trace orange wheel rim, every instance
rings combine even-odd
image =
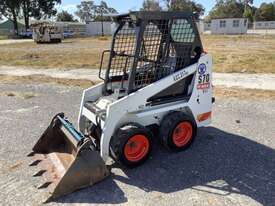
[[[176,127],[173,132],[173,136],[172,136],[174,144],[178,147],[182,147],[186,145],[192,138],[193,129],[191,124],[188,122],[180,122]]]
[[[148,139],[143,135],[135,135],[129,139],[124,148],[124,152],[126,159],[132,162],[136,162],[141,160],[148,154],[149,148],[149,144],[150,146]]]

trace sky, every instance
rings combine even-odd
[[[110,6],[116,9],[118,12],[123,13],[127,12],[130,10],[139,10],[142,5],[143,1],[144,0],[105,0],[109,6]],[[62,0],[62,3],[59,7],[58,5],[58,10],[65,10],[73,14],[74,13],[76,9],[76,5],[80,3],[82,1],[80,0]],[[205,7],[206,11],[206,16],[208,13],[215,4],[215,0],[196,0],[196,2],[201,4]],[[261,3],[266,2],[272,2],[275,0],[254,0],[254,5],[258,7]],[[101,1],[99,0],[95,0],[96,3],[98,3]]]

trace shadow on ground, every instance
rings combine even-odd
[[[132,170],[123,170],[127,177],[120,176],[113,174],[112,177],[101,183],[58,200],[58,202],[85,203],[112,203],[116,204],[120,203],[127,202],[127,198],[123,191],[117,185],[114,180],[122,182],[139,188],[146,191],[157,191],[166,194],[183,190],[189,188],[224,196],[234,193],[245,195],[264,205],[274,205],[275,199],[275,150],[248,139],[248,138],[224,132],[216,128],[211,127],[200,129],[197,139],[192,147],[188,150],[184,152],[173,154],[169,153],[157,144],[153,152],[153,158],[143,166]]]

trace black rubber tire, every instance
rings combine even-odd
[[[129,168],[133,168],[139,166],[145,162],[149,157],[152,150],[152,134],[150,130],[145,127],[135,123],[130,123],[119,128],[111,139],[110,144],[110,149],[111,157],[118,163]],[[148,152],[145,157],[144,157],[140,160],[136,162],[129,161],[125,156],[124,152],[124,148],[129,139],[135,135],[139,134],[143,135],[148,139],[149,143],[149,148]]]
[[[192,144],[197,134],[197,127],[196,123],[193,118],[186,114],[182,112],[172,112],[167,115],[164,118],[161,123],[159,133],[159,137],[161,144],[171,151],[176,152],[182,151],[188,149]],[[188,143],[181,147],[179,147],[174,143],[172,135],[177,125],[182,122],[189,122],[192,126],[192,136]]]

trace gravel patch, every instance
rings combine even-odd
[[[156,141],[152,156],[146,164],[136,169],[130,170],[113,167],[111,177],[92,187],[81,190],[49,204],[50,205],[105,205],[110,204],[127,205],[229,205],[255,206],[260,205],[274,205],[275,199],[275,142],[274,138],[275,130],[274,124],[275,120],[275,101],[269,100],[243,100],[218,98],[214,106],[213,124],[209,127],[200,129],[194,145],[187,151],[179,153],[171,153],[167,151]],[[31,177],[37,171],[27,166],[30,161],[26,156],[30,151],[32,147],[48,125],[52,117],[57,113],[63,111],[75,125],[82,93],[80,88],[60,86],[51,84],[20,84],[16,85],[0,84],[0,92],[15,91],[22,93],[33,93],[38,95],[28,99],[24,99],[13,96],[0,95],[0,122],[1,126],[0,141],[0,197],[2,205],[40,205],[47,196],[47,192],[36,188],[44,180]]]

